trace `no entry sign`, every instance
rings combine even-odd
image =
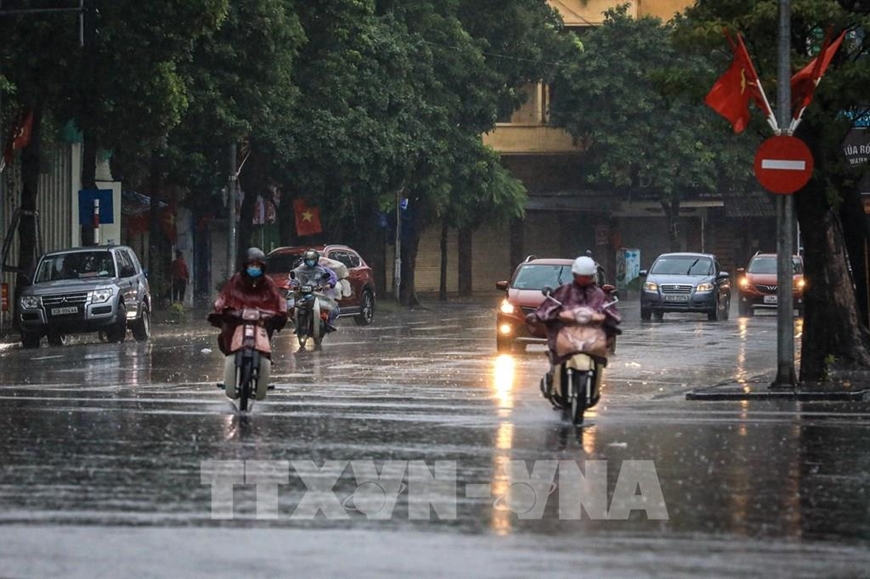
[[[813,169],[813,158],[809,149],[800,139],[789,136],[774,136],[764,141],[759,147],[755,157],[754,167],[756,176],[761,185],[770,192],[778,194],[791,194],[802,188],[810,179]]]

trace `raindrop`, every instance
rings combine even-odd
[[[212,352],[213,351],[209,348],[203,348],[201,351],[202,354],[211,354]]]

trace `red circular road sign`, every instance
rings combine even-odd
[[[756,154],[754,163],[755,175],[762,186],[770,192],[778,194],[791,194],[802,188],[810,179],[813,169],[813,157],[808,147],[798,138],[790,136],[774,136],[764,141],[759,147]]]

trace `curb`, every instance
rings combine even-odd
[[[798,385],[794,388],[774,388],[770,386],[773,380],[761,376],[747,381],[730,381],[711,386],[701,387],[686,393],[686,400],[715,401],[772,400],[813,401],[870,401],[870,385],[862,384],[853,388],[851,385],[841,383],[802,385]]]

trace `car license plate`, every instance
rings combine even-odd
[[[59,315],[74,314],[78,313],[78,308],[74,306],[65,307],[53,308],[51,310],[52,315]]]
[[[763,300],[765,304],[776,304],[778,303],[778,299],[776,295],[768,295],[764,296]]]
[[[689,302],[689,295],[664,295],[664,301],[673,302]]]

